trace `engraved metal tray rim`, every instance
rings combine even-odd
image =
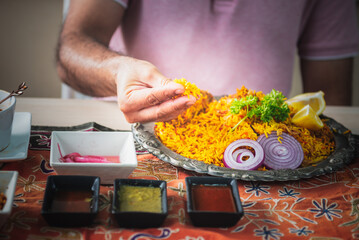
[[[132,125],[132,130],[135,140],[150,153],[154,155],[158,158],[175,166],[183,168],[187,170],[219,177],[228,177],[246,181],[285,181],[309,178],[334,172],[348,164],[355,158],[355,148],[358,144],[358,139],[345,127],[331,118],[321,115],[321,119],[326,119],[326,123],[330,128],[334,134],[336,147],[333,153],[315,166],[293,169],[288,169],[261,171],[253,170],[240,170],[217,166],[213,164],[207,164],[201,161],[187,158],[180,155],[165,146],[154,134],[154,123],[148,123],[144,124],[138,123]]]

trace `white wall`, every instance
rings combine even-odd
[[[23,0],[0,0],[0,32],[0,88],[10,91],[16,88],[23,81],[27,82],[29,89],[23,95],[29,97],[60,97],[61,91],[61,83],[56,72],[55,57],[55,53],[57,38],[61,26],[62,10],[62,0],[33,0],[29,1]]]

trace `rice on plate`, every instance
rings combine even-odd
[[[194,84],[190,84],[184,79],[176,79],[175,81],[185,86],[186,91],[184,95],[190,92],[198,99],[196,103],[175,119],[165,122],[159,122],[155,123],[155,134],[164,145],[173,151],[187,158],[199,160],[207,164],[213,164],[220,167],[229,167],[226,163],[224,155],[227,148],[230,144],[242,139],[256,141],[263,135],[267,138],[274,135],[276,139],[276,144],[280,145],[283,138],[286,134],[292,137],[300,144],[303,153],[303,157],[298,167],[314,166],[319,162],[327,158],[335,150],[335,143],[333,133],[323,120],[322,128],[313,130],[296,125],[291,121],[296,112],[285,103],[281,103],[283,113],[274,113],[273,117],[268,118],[252,113],[255,109],[254,105],[248,105],[244,107],[233,110],[240,101],[247,103],[252,100],[257,108],[262,107],[262,113],[266,98],[265,94],[259,91],[257,92],[243,87],[234,94],[215,99],[210,93],[202,90],[200,92]],[[267,170],[270,168],[264,164],[259,164],[257,168],[249,170]],[[277,98],[282,94],[274,90],[270,93]],[[255,155],[255,149],[248,147],[244,147]],[[240,162],[236,154],[235,161]],[[283,117],[286,111],[288,112],[287,117]],[[284,164],[281,168],[287,168]],[[282,101],[286,100],[283,95]],[[282,119],[277,119],[277,117],[282,117]],[[238,151],[238,146],[235,151]]]

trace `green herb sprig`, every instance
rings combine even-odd
[[[252,118],[254,117],[264,122],[269,122],[274,119],[275,121],[280,122],[285,121],[289,116],[290,110],[288,106],[285,102],[286,98],[282,93],[274,89],[271,92],[265,95],[262,101],[259,101],[258,97],[250,95],[243,98],[239,100],[235,99],[232,103],[230,107],[230,112],[233,114],[238,114],[242,108],[246,108],[247,112],[246,116],[239,121],[230,131],[234,131],[237,127],[239,125],[247,118]]]

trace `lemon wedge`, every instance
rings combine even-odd
[[[300,109],[292,118],[292,123],[296,125],[297,126],[306,128],[312,130],[320,130],[324,125],[322,121],[316,113],[314,109],[309,105],[306,105]]]
[[[286,102],[289,106],[293,108],[293,112],[296,113],[301,110],[301,109],[307,105],[309,105],[314,111],[317,115],[318,115],[322,114],[326,106],[326,104],[324,98],[324,94],[321,90],[317,92],[313,92],[300,94],[294,97],[287,100]]]

